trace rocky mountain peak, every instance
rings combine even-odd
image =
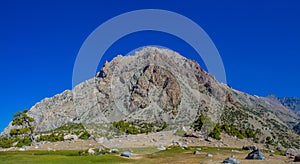
[[[119,55],[109,62],[106,62],[100,71],[96,76],[76,86],[72,90],[68,90],[51,98],[47,98],[36,104],[28,111],[28,115],[35,119],[34,125],[36,131],[47,131],[61,126],[69,122],[82,123],[91,131],[105,134],[110,130],[105,130],[104,125],[109,125],[115,121],[125,120],[131,122],[162,122],[167,124],[172,128],[190,127],[202,112],[211,119],[213,123],[225,123],[234,125],[243,129],[256,128],[259,132],[262,138],[266,136],[280,135],[283,142],[290,142],[298,137],[284,134],[291,134],[292,128],[298,121],[299,117],[294,114],[281,104],[268,98],[253,96],[233,89],[225,84],[220,83],[212,76],[208,73],[204,71],[196,61],[190,60],[171,50],[162,48],[152,47],[145,47],[127,56]],[[8,134],[12,127],[11,123],[2,134]],[[101,125],[96,128],[94,124]]]

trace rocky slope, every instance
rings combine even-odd
[[[249,128],[258,129],[262,140],[267,136],[271,137],[280,144],[296,144],[300,137],[293,133],[292,128],[300,118],[280,103],[268,98],[253,96],[247,94],[233,89],[225,84],[220,83],[212,76],[203,70],[197,62],[186,58],[170,50],[152,47],[147,47],[136,52],[130,56],[123,56],[119,55],[110,62],[106,62],[102,69],[95,77],[84,82],[78,85],[72,90],[68,90],[51,98],[47,98],[36,104],[29,110],[28,114],[34,118],[36,131],[47,131],[59,127],[68,122],[79,122],[84,124],[86,128],[93,132],[97,132],[101,131],[100,135],[106,133],[108,126],[111,122],[122,120],[142,122],[166,122],[171,128],[190,127],[200,113],[204,113],[210,117],[213,122],[227,123],[234,124],[242,128]],[[12,127],[11,124],[3,131],[2,135],[8,134]]]
[[[286,107],[290,109],[300,117],[300,99],[298,98],[290,97],[292,98],[286,97],[282,97],[284,98],[280,98],[280,102]]]
[[[281,104],[292,111],[293,112],[300,117],[300,99],[295,97],[281,97],[283,98],[277,97],[278,96],[271,94],[273,95],[269,95],[265,97],[268,98],[273,101],[277,103],[280,103]]]

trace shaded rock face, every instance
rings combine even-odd
[[[149,106],[151,102],[149,94],[153,94],[158,100],[158,104],[163,110],[167,112],[171,112],[172,114],[176,115],[178,112],[177,108],[180,103],[182,94],[180,87],[176,79],[172,74],[172,73],[165,69],[158,66],[148,65],[143,70],[139,77],[135,76],[136,80],[132,80],[132,84],[133,84],[131,88],[129,88],[132,93],[130,99],[131,100],[130,107],[131,109],[135,110],[139,108],[143,109]]]

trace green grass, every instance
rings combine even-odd
[[[201,160],[206,160],[207,158],[204,154],[196,156],[192,154],[199,147],[190,147],[186,150],[179,147],[173,147],[169,150],[159,151],[154,147],[148,147],[144,148],[120,149],[121,152],[124,151],[132,150],[134,154],[139,154],[133,158],[124,158],[119,156],[119,154],[108,154],[97,156],[88,155],[86,156],[79,156],[78,153],[79,151],[74,150],[68,151],[26,151],[22,152],[18,151],[6,152],[0,152],[0,163],[11,164],[19,163],[26,164],[37,164],[41,163],[52,164],[73,164],[82,163],[86,164],[101,163],[140,163],[144,164],[173,163],[197,163]],[[250,152],[244,150],[233,148],[226,148],[204,147],[200,147],[201,149],[200,152],[215,154],[225,154],[227,158],[233,154],[240,154],[230,151],[233,150],[237,150],[244,154],[243,157]],[[267,152],[264,153],[267,155]]]
[[[58,151],[54,152],[42,151],[27,151],[23,152],[0,152],[0,163],[11,164],[19,163],[26,164],[50,163],[53,164],[68,164],[83,163],[87,164],[100,163],[126,163],[130,162],[131,159],[122,158],[117,155],[113,155],[91,156],[78,156],[78,151]]]
[[[158,151],[156,147],[142,147],[138,148],[133,148],[129,149],[123,148],[125,149],[118,149],[122,152],[123,151],[131,151],[135,154],[143,155],[147,154],[151,154],[156,152]]]

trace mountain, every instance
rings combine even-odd
[[[297,115],[300,116],[300,99],[295,97],[284,97],[280,98],[275,95],[268,95],[267,98],[269,98],[271,100],[281,104],[292,111],[293,112]]]
[[[290,109],[300,117],[300,100],[299,98],[291,97],[292,98],[286,97],[282,97],[284,98],[280,98],[280,102],[286,107]]]
[[[129,56],[123,56],[119,55],[110,62],[106,62],[100,72],[94,77],[78,85],[72,90],[67,90],[50,98],[46,98],[36,104],[28,111],[28,115],[35,119],[34,125],[36,131],[47,131],[61,126],[71,122],[77,123],[81,123],[91,132],[96,136],[114,136],[115,134],[111,128],[112,123],[122,120],[126,122],[151,123],[163,123],[168,125],[169,129],[185,127],[190,128],[200,115],[204,113],[215,123],[235,125],[241,129],[252,129],[256,131],[260,140],[264,141],[267,136],[271,137],[276,143],[283,146],[300,145],[299,140],[299,135],[295,134],[292,129],[299,121],[299,117],[280,103],[269,98],[263,97],[253,96],[231,88],[226,84],[220,83],[211,75],[203,70],[196,61],[190,60],[173,51],[167,49],[152,47],[146,47]],[[12,127],[11,123],[2,133],[2,135],[7,135]]]

